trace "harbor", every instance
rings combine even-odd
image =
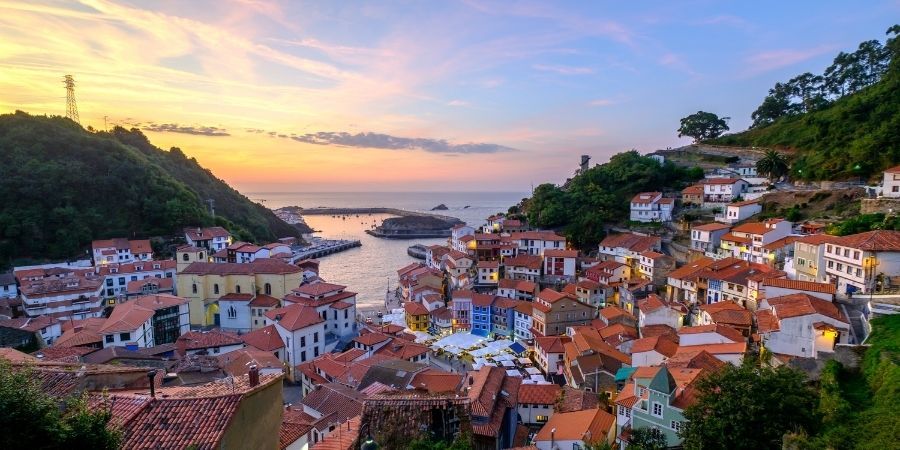
[[[302,247],[291,256],[291,264],[305,259],[318,258],[362,246],[361,240],[338,240],[314,239],[312,244],[306,247]]]

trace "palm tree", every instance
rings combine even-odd
[[[789,167],[787,159],[784,155],[774,150],[770,149],[765,151],[765,153],[762,159],[758,160],[756,164],[757,172],[771,179],[776,179],[786,174],[787,174]]]

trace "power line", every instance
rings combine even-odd
[[[63,81],[66,87],[67,96],[66,97],[66,117],[80,124],[79,116],[74,92],[75,84],[73,76],[69,74],[66,74]]]

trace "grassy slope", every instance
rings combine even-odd
[[[783,118],[768,126],[724,136],[710,142],[718,145],[754,146],[796,150],[797,155],[792,176],[812,180],[866,178],[878,176],[883,169],[900,164],[900,76],[896,72],[887,76],[880,82],[854,94],[845,96],[824,109],[792,117]]]

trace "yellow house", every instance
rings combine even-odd
[[[281,300],[294,288],[299,287],[302,277],[302,269],[279,260],[262,258],[249,263],[224,263],[194,262],[179,270],[177,277],[177,289],[179,295],[190,300],[190,321],[192,325],[218,325],[218,300],[221,296],[232,293],[264,294]]]
[[[417,302],[411,301],[404,304],[405,315],[408,328],[413,331],[423,331],[427,332],[429,327],[429,319],[430,317],[429,312],[423,304]]]

